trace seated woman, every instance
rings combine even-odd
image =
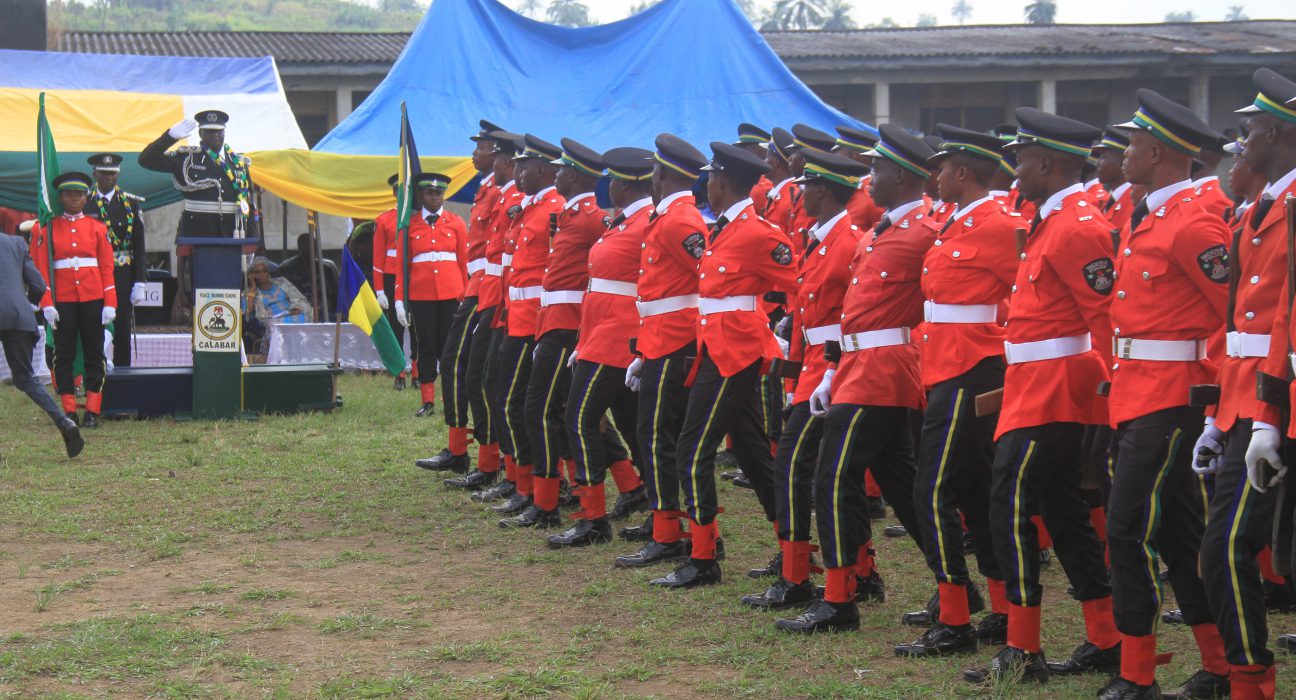
[[[309,323],[312,319],[312,312],[309,304],[302,293],[286,279],[271,276],[271,262],[263,257],[256,257],[248,270],[249,284],[246,299],[244,326],[245,330],[245,344],[255,353],[265,353],[270,329],[273,324],[296,323]]]

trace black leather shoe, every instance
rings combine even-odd
[[[662,563],[676,561],[687,558],[690,553],[690,542],[686,540],[681,540],[674,543],[665,544],[650,540],[637,552],[631,555],[616,556],[615,565],[619,568],[640,568]]]
[[[1161,620],[1163,623],[1175,625],[1180,625],[1184,624],[1183,611],[1177,608],[1161,613]]]
[[[406,378],[402,375],[395,378],[393,388],[396,391],[402,391],[406,389]]]
[[[69,458],[74,458],[84,449],[84,442],[76,422],[65,416],[58,420],[57,426],[62,436],[65,446],[66,452]]]
[[[100,425],[100,419],[99,414],[87,411],[84,415],[82,426],[87,429],[97,429]]]
[[[936,657],[974,651],[979,647],[975,629],[971,624],[952,627],[938,621],[913,642],[896,646],[893,651],[897,656],[918,657]]]
[[[421,380],[416,376],[411,378],[410,382],[410,386],[417,389],[421,387]]]
[[[939,619],[939,590],[932,595],[925,609],[902,614],[901,622],[906,625],[917,626],[929,626]],[[977,614],[985,609],[984,600],[975,584],[970,582],[965,584],[968,590],[969,604],[969,614]]]
[[[489,472],[483,472],[475,469],[462,476],[446,479],[442,482],[447,486],[471,490],[479,490],[493,485],[498,477],[499,471]]]
[[[1296,653],[1296,634],[1285,634],[1277,637],[1275,644],[1276,647],[1285,651],[1288,653]]]
[[[776,628],[785,631],[809,634],[819,632],[846,631],[858,630],[860,625],[858,609],[854,603],[833,603],[817,598],[805,612],[794,618],[783,618],[775,621]]]
[[[856,603],[885,603],[886,594],[885,585],[879,573],[875,570],[867,577],[856,577],[856,593],[854,599]]]
[[[722,576],[721,568],[715,560],[690,559],[667,576],[651,580],[648,585],[652,586],[675,589],[684,589],[720,583]]]
[[[737,487],[747,489],[754,489],[751,482],[745,475],[741,475],[732,481],[732,484]]]
[[[622,520],[628,518],[632,513],[644,510],[648,504],[645,486],[641,486],[630,491],[619,494],[612,508],[608,513],[608,519],[613,520]]]
[[[727,481],[732,481],[743,476],[742,470],[734,470],[732,471],[722,471],[719,475],[722,480]],[[721,466],[717,463],[716,467]]]
[[[75,425],[80,426],[81,423],[78,414],[74,411],[65,414],[65,418],[69,420]]]
[[[550,548],[557,549],[568,547],[582,547],[610,541],[612,537],[611,527],[606,517],[594,520],[578,519],[574,526],[560,534],[552,535],[546,538],[547,543]]]
[[[991,645],[1002,645],[1007,643],[1008,625],[1008,615],[992,612],[984,617],[976,627],[976,634],[979,642]]]
[[[903,538],[908,536],[907,528],[903,525],[896,524],[885,527],[883,531],[884,537],[891,538]]]
[[[433,415],[435,412],[435,404],[429,402],[423,404],[419,410],[415,414],[416,417],[425,417]]]
[[[622,529],[619,534],[622,539],[629,542],[640,541],[652,541],[653,525],[654,519],[652,513],[649,513],[644,523],[638,526],[630,526]]]
[[[868,514],[870,519],[875,521],[886,518],[886,505],[884,499],[880,497],[868,497]]]
[[[737,458],[733,451],[727,448],[717,453],[714,462],[715,468],[721,472],[723,479],[725,473],[731,473],[739,467]],[[728,480],[733,480],[730,476]]]
[[[965,680],[972,683],[983,684],[997,682],[1024,682],[1047,683],[1050,675],[1043,653],[1031,653],[1010,647],[1004,647],[992,659],[987,668],[965,670],[963,676]]]
[[[1061,675],[1073,675],[1089,673],[1107,673],[1111,674],[1119,671],[1121,658],[1121,646],[1118,642],[1115,646],[1105,650],[1100,649],[1090,642],[1086,641],[1079,645],[1067,660],[1056,662],[1048,662],[1048,668],[1053,673]]]
[[[486,503],[506,499],[516,493],[516,487],[513,482],[506,480],[502,480],[489,488],[470,494],[470,499],[475,502]]]
[[[1161,697],[1179,700],[1197,699],[1206,700],[1221,698],[1229,698],[1231,689],[1229,677],[1212,674],[1204,669],[1200,669],[1175,690],[1166,693]]]
[[[1098,696],[1099,700],[1161,700],[1162,696],[1159,687],[1155,682],[1148,686],[1140,686],[1117,675],[1103,688],[1099,692]]]
[[[814,585],[808,580],[798,584],[792,583],[780,575],[765,591],[759,594],[750,594],[742,597],[741,602],[746,605],[763,610],[779,610],[806,604],[815,599],[816,594]]]
[[[504,501],[491,507],[493,511],[503,514],[513,514],[521,512],[532,504],[532,499],[519,493],[515,492]]]
[[[782,575],[783,554],[780,549],[766,566],[750,569],[747,573],[748,578],[757,579],[772,577],[778,577]]]
[[[467,474],[472,460],[467,454],[459,455],[454,455],[448,449],[444,449],[433,457],[416,460],[416,466],[433,471],[449,471],[460,474]]]
[[[531,504],[518,515],[499,521],[499,526],[505,529],[522,528],[545,529],[558,526],[561,522],[561,517],[557,509],[547,511]]]

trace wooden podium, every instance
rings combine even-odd
[[[260,241],[256,239],[238,239],[207,237],[181,237],[176,240],[180,251],[188,251],[192,265],[191,281],[194,292],[193,323],[193,374],[192,417],[196,419],[236,419],[242,417],[244,409],[241,353],[242,317],[241,292],[246,285],[242,261],[245,254],[255,252]]]

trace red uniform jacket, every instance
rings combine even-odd
[[[775,184],[762,174],[757,184],[751,190],[750,195],[756,208],[757,212],[764,212],[768,204],[768,194]]]
[[[542,283],[545,292],[566,291],[585,292],[589,282],[588,259],[591,247],[605,233],[608,220],[592,192],[567,202],[558,215],[557,231],[552,241]],[[537,339],[554,329],[576,330],[580,327],[581,303],[553,303],[560,300],[550,298],[547,304],[543,298],[537,318]]]
[[[650,217],[641,251],[638,287],[638,301],[647,302],[698,294],[698,264],[706,248],[707,227],[696,206],[693,195],[686,191],[664,199]],[[695,306],[690,308],[642,317],[637,338],[637,351],[647,359],[658,359],[696,341],[698,314]]]
[[[862,231],[871,231],[881,218],[883,211],[873,200],[869,194],[868,188],[872,175],[864,178],[855,194],[848,201],[846,207],[852,223]]]
[[[807,243],[806,239],[808,230],[815,224],[815,219],[807,214],[804,209],[801,185],[790,184],[784,191],[792,195],[791,207],[788,222],[784,225],[774,222],[785,234],[792,246],[795,256],[800,257],[804,251]]]
[[[761,217],[787,231],[791,221],[791,215],[793,200],[793,190],[798,187],[793,182],[794,178],[789,177],[773,186],[767,195],[766,206],[759,212]]]
[[[1194,182],[1195,188],[1195,197],[1198,204],[1209,213],[1226,222],[1235,203],[1219,188],[1219,177],[1212,176]]]
[[[42,308],[54,305],[55,299],[60,303],[69,303],[102,300],[105,307],[117,308],[114,275],[114,256],[105,224],[83,214],[72,219],[65,215],[56,217],[50,222],[49,231],[38,225],[32,231],[31,256],[37,268],[46,280],[54,280],[39,302]],[[50,274],[50,242],[53,246],[54,276]]]
[[[1099,180],[1095,179],[1085,184],[1085,191],[1090,197],[1090,205],[1102,208],[1101,207],[1105,201],[1109,198],[1109,195]]]
[[[801,361],[801,370],[795,384],[794,403],[806,402],[820,383],[829,365],[824,356],[824,339],[836,341],[840,336],[842,304],[851,276],[850,266],[864,232],[854,223],[848,210],[818,228],[824,232],[820,238],[811,233],[810,245],[800,261],[797,292],[793,302],[793,332],[789,358]],[[807,343],[807,329],[816,336],[813,345]]]
[[[468,224],[467,259],[466,264],[469,277],[468,284],[464,292],[464,297],[478,297],[480,293],[480,285],[486,269],[486,251],[491,231],[492,215],[499,197],[500,189],[494,185],[494,174],[484,177],[476,190]]]
[[[633,358],[627,341],[638,333],[640,325],[635,290],[639,275],[641,252],[650,214],[653,209],[651,199],[645,199],[628,215],[624,212],[611,222],[611,228],[598,239],[589,251],[588,268],[591,287],[584,298],[577,351],[580,359],[619,368],[628,367]],[[595,285],[606,285],[607,291],[595,290]]]
[[[1102,205],[1104,215],[1114,228],[1124,232],[1128,227],[1135,205],[1132,198],[1133,186],[1129,183],[1124,183],[1108,194]]]
[[[373,262],[373,288],[376,293],[385,291],[383,278],[384,274],[396,274],[398,268],[396,267],[397,213],[394,208],[379,215],[375,220],[374,232],[372,240]]]
[[[1100,383],[1107,380],[1112,328],[1108,314],[1115,284],[1110,225],[1089,201],[1079,184],[1069,188],[1028,239],[1010,300],[1007,330],[1007,342],[1022,343],[1090,334],[1092,349],[1084,353],[1055,359],[1013,364],[1007,366],[1003,406],[998,422],[996,438],[1011,430],[1059,422],[1099,425],[1108,423],[1105,399],[1096,393]]]
[[[996,200],[987,198],[957,219],[949,221],[924,257],[921,286],[926,300],[941,305],[1001,306],[1009,296],[1019,262],[1014,231],[1026,225],[1016,213],[1011,214]],[[924,387],[929,389],[937,384],[962,375],[984,359],[1003,354],[1005,334],[1002,317],[993,323],[958,323],[924,322],[921,328],[921,376]]]
[[[514,217],[521,213],[520,204],[524,196],[512,180],[501,188],[491,211],[487,243],[484,253],[487,262],[483,277],[478,286],[478,305],[481,310],[503,305],[505,295],[502,280],[502,256],[504,252],[508,228]],[[496,313],[493,319],[493,326],[499,328],[500,314]]]
[[[698,293],[701,300],[752,296],[757,303],[765,293],[773,291],[791,294],[795,291],[796,268],[794,253],[784,234],[776,227],[758,216],[749,200],[744,200],[745,206],[737,212],[731,207],[732,219],[723,229],[712,234],[698,268]],[[698,357],[705,351],[715,363],[722,376],[733,376],[759,360],[769,360],[782,355],[768,324],[768,317],[755,302],[752,309],[719,312],[701,316],[698,321]]]
[[[466,249],[467,229],[462,219],[450,211],[443,209],[434,225],[428,225],[423,218],[421,210],[416,210],[411,217],[408,242],[409,268],[409,290],[404,290],[405,246],[397,244],[395,298],[412,301],[440,301],[458,299],[462,294],[467,280],[466,265]]]
[[[851,278],[843,299],[842,334],[898,328],[916,329],[923,319],[923,293],[921,287],[921,272],[924,254],[936,238],[937,228],[927,215],[928,207],[925,203],[915,207],[881,233],[864,232],[851,264]],[[831,402],[875,406],[897,406],[920,409],[925,401],[919,375],[919,350],[914,342],[903,344],[851,351],[843,344],[841,359],[832,385]]]
[[[1021,215],[1024,221],[1029,222],[1033,220],[1037,212],[1037,207],[1035,203],[1025,199],[1014,183],[1013,187],[1009,192],[1008,200],[1010,210],[1014,210]]]
[[[540,304],[539,294],[547,266],[551,241],[551,223],[565,204],[565,199],[551,186],[534,195],[509,230],[514,239],[511,264],[506,267],[505,283],[508,287],[509,296],[507,326],[509,335],[513,337],[537,336],[537,320]],[[529,298],[518,298],[519,292]],[[510,253],[506,244],[506,255]]]
[[[944,224],[954,212],[956,208],[956,204],[952,202],[934,202],[929,210],[928,217],[934,223],[939,226]]]
[[[1149,213],[1136,230],[1122,237],[1121,248],[1116,258],[1116,292],[1110,306],[1111,321],[1116,338],[1217,341],[1225,323],[1228,291],[1227,247],[1230,236],[1222,220],[1207,212],[1194,201],[1192,185],[1185,181],[1184,187],[1172,193],[1164,205]],[[1210,359],[1190,362],[1126,359],[1114,357],[1109,404],[1110,421],[1113,426],[1167,408],[1188,405],[1190,385],[1215,383],[1217,367]]]

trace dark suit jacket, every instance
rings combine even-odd
[[[0,234],[0,330],[21,330],[35,333],[37,329],[30,299],[33,294],[38,300],[45,290],[46,283],[36,268],[29,254],[26,242],[19,236]]]

